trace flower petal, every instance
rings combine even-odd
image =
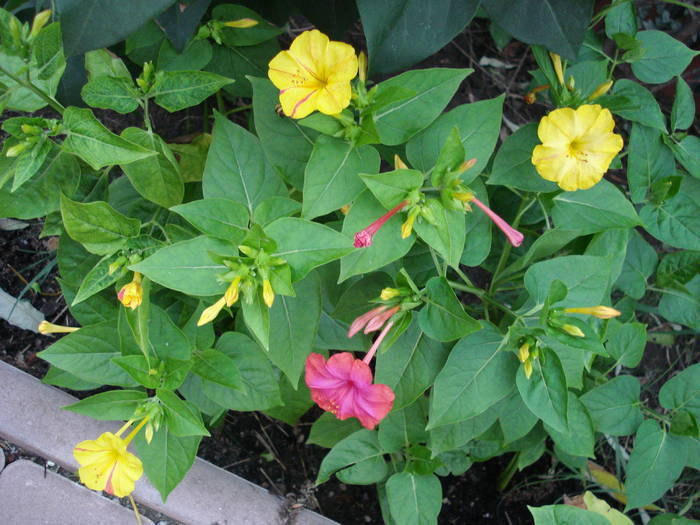
[[[280,102],[285,115],[296,119],[304,118],[317,109],[317,102],[319,91],[317,88],[300,87],[291,87],[280,92]]]
[[[329,84],[342,82],[347,83],[357,75],[358,71],[358,60],[353,47],[345,43],[332,41],[326,47],[324,60],[326,67],[326,79]]]
[[[562,108],[553,111],[543,118],[540,124],[542,127],[542,122],[546,120],[543,130],[544,136],[540,135],[540,129],[538,126],[538,135],[543,143],[549,146],[548,142],[561,143],[564,139],[570,142],[575,138],[577,128],[575,111],[570,108]]]
[[[309,72],[300,65],[288,51],[281,51],[270,61],[269,65],[268,76],[274,85],[279,89],[286,89],[292,87],[316,87],[318,82]]]
[[[317,109],[324,114],[333,115],[340,113],[343,109],[349,105],[351,98],[352,91],[349,82],[344,82],[328,84],[324,89],[320,90],[317,105]]]
[[[298,64],[302,66],[312,77],[320,80],[326,77],[324,60],[329,39],[326,35],[317,30],[305,31],[295,38],[290,47],[289,52],[294,58]]]
[[[355,414],[365,428],[372,429],[391,411],[395,399],[395,395],[391,388],[386,385],[380,384],[374,384],[360,390],[356,395],[355,408]]]

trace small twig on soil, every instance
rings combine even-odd
[[[271,488],[276,492],[278,496],[283,497],[284,497],[284,495],[280,489],[277,486],[271,479],[261,466],[260,468],[259,466],[259,470],[270,484]]]

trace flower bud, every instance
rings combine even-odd
[[[394,165],[395,169],[408,169],[408,167],[405,163],[399,156],[395,154],[394,157]]]
[[[241,19],[224,22],[224,26],[233,28],[242,29],[248,28],[256,26],[259,22],[257,20],[250,18],[241,18]]]
[[[44,320],[40,322],[37,328],[38,332],[43,335],[51,334],[56,333],[72,333],[80,329],[77,327],[71,327],[59,325],[54,324]]]
[[[366,83],[367,67],[367,57],[364,51],[361,51],[358,56],[358,69],[359,79],[362,84]]]
[[[269,279],[264,279],[263,284],[263,298],[266,305],[270,308],[272,307],[275,298],[275,294],[270,282]]]
[[[123,266],[127,261],[126,257],[122,256],[108,266],[108,275],[111,275]]]
[[[564,74],[561,58],[558,54],[550,52],[549,53],[558,81],[563,87],[565,85]]]
[[[225,297],[221,297],[218,301],[203,311],[197,323],[197,326],[202,326],[214,320],[218,315],[225,305],[226,301]]]
[[[350,204],[346,204],[340,208],[340,210],[343,215],[347,215],[349,212],[351,207]]]
[[[576,313],[580,314],[589,315],[602,319],[608,319],[616,317],[622,314],[621,312],[611,307],[601,305],[591,307],[578,307],[566,308],[563,310],[567,313]]]
[[[125,306],[134,310],[142,303],[143,295],[143,289],[141,283],[141,274],[137,272],[134,272],[134,276],[132,281],[121,288],[117,295],[119,301]]]
[[[236,276],[231,283],[227,289],[224,295],[225,301],[227,306],[231,306],[238,301],[239,295],[239,287],[241,279],[241,276]]]
[[[6,154],[7,157],[15,157],[19,156],[22,152],[26,150],[29,144],[27,142],[23,142],[15,145],[7,149]]]
[[[530,345],[527,341],[520,346],[518,353],[518,357],[521,363],[523,363],[527,362],[529,357],[530,357],[530,353],[529,351]]]
[[[473,167],[476,164],[477,160],[476,158],[472,158],[463,162],[460,166],[458,170],[461,173],[466,171]]]
[[[32,26],[30,33],[30,37],[35,37],[39,32],[46,24],[50,20],[52,12],[51,10],[44,10],[37,14],[34,18]]]
[[[585,335],[582,330],[578,327],[574,325],[570,324],[564,324],[561,328],[567,333],[572,336],[579,337],[585,337]]]
[[[398,289],[394,288],[387,287],[382,290],[380,295],[380,299],[384,301],[388,301],[400,295],[401,293]]]
[[[526,376],[527,379],[530,379],[532,374],[533,368],[532,361],[529,360],[525,362],[524,361],[523,366],[524,372]]]
[[[614,81],[610,80],[603,83],[598,86],[595,90],[588,98],[589,102],[607,93],[612,86]]]
[[[21,130],[24,134],[29,135],[38,135],[42,131],[40,127],[34,125],[26,124],[26,123],[21,125]]]
[[[401,238],[404,239],[410,236],[412,232],[415,221],[417,216],[420,211],[420,207],[413,207],[409,212],[407,218],[404,222],[401,227]]]

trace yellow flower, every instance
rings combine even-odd
[[[613,133],[615,123],[609,110],[597,105],[582,105],[578,109],[564,108],[554,110],[541,119],[538,129],[538,135],[543,144],[535,146],[531,159],[539,174],[545,179],[555,182],[565,191],[574,191],[580,189],[588,189],[600,181],[615,156],[623,148],[623,141],[620,135]]]
[[[589,307],[579,307],[565,308],[564,312],[571,313],[576,313],[580,314],[589,315],[602,319],[608,319],[616,317],[621,315],[621,312],[611,307],[600,305],[599,306]]]
[[[141,283],[142,278],[140,273],[134,271],[134,276],[132,281],[121,288],[117,295],[120,302],[125,306],[134,310],[141,304],[143,296],[143,289]]]
[[[59,325],[54,324],[44,320],[40,322],[37,329],[40,334],[44,335],[56,333],[68,333],[73,332],[79,330],[79,327],[71,327]]]
[[[80,467],[78,471],[80,481],[90,489],[95,490],[103,490],[120,498],[129,495],[135,489],[135,482],[143,475],[143,466],[138,457],[127,451],[127,446],[148,419],[144,418],[125,439],[119,437],[133,422],[129,421],[115,434],[109,432],[103,433],[95,440],[87,440],[80,443],[73,449],[73,454]]]
[[[401,169],[408,169],[408,167],[405,162],[401,159],[399,155],[395,154],[394,157],[394,166],[396,170]]]
[[[197,326],[201,326],[210,322],[215,319],[226,304],[226,296],[224,295],[215,303],[203,311],[197,323]]]
[[[263,284],[263,298],[266,305],[270,308],[272,307],[275,298],[275,294],[271,285],[269,279],[264,279]]]
[[[329,41],[328,37],[317,30],[303,32],[293,41],[289,50],[278,53],[269,63],[268,75],[273,84],[280,90],[280,102],[285,115],[294,118],[302,118],[317,110],[325,114],[334,115],[339,113],[350,104],[351,94],[350,82],[358,73],[358,60],[352,46],[341,42]]]
[[[236,276],[231,283],[224,294],[224,298],[227,306],[231,306],[236,303],[239,297],[239,287],[241,279],[241,276]]]
[[[579,337],[585,337],[585,335],[583,331],[578,327],[574,325],[570,324],[564,324],[561,329],[565,331],[565,332],[572,336]]]

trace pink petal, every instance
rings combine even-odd
[[[386,385],[380,384],[372,384],[360,390],[355,397],[355,414],[365,428],[372,429],[392,410],[395,395],[391,388]]]
[[[357,333],[374,317],[388,308],[388,305],[381,305],[357,317],[352,323],[349,329],[348,334],[348,338],[352,337]]]

